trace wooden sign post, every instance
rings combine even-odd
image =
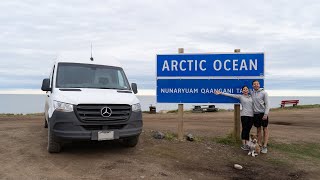
[[[184,125],[183,118],[183,110],[184,112],[183,104],[178,104],[178,138],[179,140],[183,140],[184,132],[183,123]],[[184,48],[179,48],[178,51],[178,53],[184,53]]]
[[[233,137],[236,140],[240,140],[240,104],[234,104],[234,122]],[[239,53],[240,51],[240,49],[235,49],[234,51],[235,53]]]

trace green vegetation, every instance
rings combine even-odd
[[[178,109],[174,110],[170,110],[166,113],[178,113]],[[184,113],[193,113],[193,110],[191,109],[187,110],[184,110]],[[217,110],[220,112],[228,111],[230,110],[221,109]],[[202,112],[205,113],[214,113],[212,112]],[[201,112],[197,112],[200,113],[201,115]]]
[[[213,138],[213,141],[218,143],[232,146],[239,146],[241,144],[241,140],[237,140],[234,138],[233,137],[231,133],[229,134],[225,137],[219,137]]]
[[[271,108],[272,111],[283,110],[301,109],[316,108],[320,108],[320,104],[313,104],[311,105],[301,105],[293,106],[287,105],[286,107],[282,108],[281,107],[277,108]],[[225,112],[229,111],[231,112],[234,110],[232,109],[218,109],[218,112]],[[176,110],[170,110],[166,112],[168,113],[178,113],[178,109],[174,109]],[[184,110],[185,113],[192,113],[192,109],[188,110]],[[143,113],[149,113],[149,111],[143,111]]]
[[[287,154],[293,157],[301,159],[310,158],[320,160],[320,144],[318,143],[308,143],[292,144],[276,143],[272,143],[268,145],[270,148],[278,150]]]
[[[166,113],[177,113],[178,111],[178,109],[174,110],[171,110]]]
[[[282,108],[281,107],[277,108],[271,108],[271,110],[286,110],[297,109],[301,109],[316,108],[320,108],[320,104],[314,104],[310,105],[301,105],[293,106],[287,105],[286,107]]]
[[[205,137],[197,136],[195,138],[194,136],[194,141],[197,142],[203,142],[205,139]]]
[[[166,113],[178,113],[178,109],[174,110],[170,110]],[[193,111],[191,110],[184,110],[184,113],[191,113]]]
[[[28,113],[30,114],[26,114],[26,116],[44,116],[44,113]]]
[[[278,158],[270,157],[272,158],[267,158],[267,161],[272,164],[276,166],[284,166],[288,165],[288,162],[284,160],[282,160]]]
[[[44,113],[34,113],[24,114],[20,113],[16,114],[12,113],[2,113],[1,112],[0,117],[13,116],[44,116]]]
[[[282,152],[292,157],[302,159],[306,159],[310,158],[320,160],[320,143],[299,143],[291,144],[281,143],[277,143],[271,142],[273,143],[269,143],[268,147],[271,149],[277,150]],[[242,143],[241,142],[240,140],[235,140],[232,135],[233,134],[228,134],[227,136],[223,137],[216,137],[212,139],[215,142],[222,144],[233,146],[238,146]],[[271,163],[284,163],[275,159],[271,159],[269,160],[273,162]]]
[[[177,138],[177,134],[170,132],[166,132],[165,135],[165,139],[167,140],[171,140],[169,141],[176,139]]]
[[[4,113],[0,114],[1,117],[8,116],[21,116],[24,114],[19,114],[7,113]]]

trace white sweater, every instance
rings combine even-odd
[[[252,117],[254,116],[253,109],[253,101],[251,95],[246,96],[244,95],[232,94],[226,93],[222,93],[222,95],[235,98],[240,100],[240,101],[242,108],[240,114],[242,116],[247,116]]]

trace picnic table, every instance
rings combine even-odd
[[[216,106],[214,105],[193,105],[193,107],[192,112],[197,113],[210,112],[214,112],[218,111],[218,109],[214,107]]]
[[[297,105],[299,102],[299,100],[282,100],[280,105],[281,105],[282,108],[284,108],[286,104],[293,104],[293,106],[297,106]]]

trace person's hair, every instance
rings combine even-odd
[[[249,87],[245,85],[241,88],[242,91],[245,87],[249,89]]]
[[[252,86],[254,82],[260,82],[257,80],[253,80],[252,82]]]

